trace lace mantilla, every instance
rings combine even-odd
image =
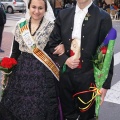
[[[40,27],[37,31],[33,38],[36,44],[36,46],[42,50],[44,49],[46,45],[49,40],[49,36],[53,29],[54,25],[54,23],[49,21],[44,18],[42,23]],[[15,31],[15,39],[19,44],[19,48],[22,52],[26,52],[31,53],[31,52],[27,46],[26,46],[25,42],[24,42],[22,37],[20,33],[18,25],[17,24]],[[28,23],[29,25],[29,22]]]

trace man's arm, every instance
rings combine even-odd
[[[52,55],[53,57],[53,58],[59,67],[62,67],[66,60],[67,60],[68,56],[64,53],[61,55],[60,56],[58,55],[53,54],[54,53],[55,49],[59,44],[63,43],[61,32],[61,24],[60,13],[55,22],[55,24],[54,28],[50,36],[50,38],[49,42],[48,42],[51,54],[52,54],[54,55]]]
[[[100,91],[101,91],[101,104],[102,104],[106,95],[108,89],[110,89],[112,79],[113,75],[114,60],[113,57],[111,63],[110,68],[107,79],[105,81]],[[107,14],[105,19],[103,20],[100,31],[99,42],[102,43],[104,39],[112,27],[112,21],[110,15]]]
[[[100,44],[102,43],[108,33],[112,27],[112,21],[110,15],[107,14],[107,15],[103,22],[102,23],[101,27],[99,40]],[[112,78],[113,74],[114,60],[114,59],[113,57],[111,63],[110,68],[107,79],[106,80],[103,85],[103,88],[108,89],[110,89],[111,83]]]

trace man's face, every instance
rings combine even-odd
[[[87,5],[92,1],[90,0],[77,0],[78,5],[88,6]]]

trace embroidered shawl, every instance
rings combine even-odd
[[[40,48],[42,51],[44,49],[46,45],[49,40],[49,36],[53,29],[54,25],[54,23],[50,21],[49,21],[44,18],[42,23],[40,27],[37,31],[33,38],[38,48]],[[24,42],[22,37],[20,33],[18,25],[17,24],[15,31],[15,39],[19,44],[19,48],[22,52],[26,52],[31,53],[31,52]],[[29,20],[27,20],[27,21],[29,25]]]

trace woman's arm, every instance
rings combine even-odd
[[[53,54],[56,54],[60,56],[61,55],[65,52],[65,49],[63,44],[59,44],[58,46],[54,48],[55,52],[54,50]]]
[[[17,60],[19,56],[21,53],[21,51],[19,49],[19,43],[14,39],[16,38],[14,38],[12,50],[11,56],[9,57],[14,58]]]

